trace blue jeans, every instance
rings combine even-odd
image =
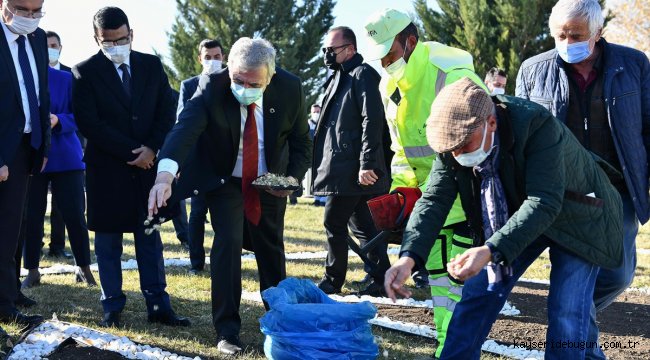
[[[580,359],[584,357],[585,347],[554,346],[559,342],[579,342],[587,340],[590,314],[594,287],[598,271],[597,266],[568,252],[543,235],[526,248],[512,263],[513,277],[504,282],[500,292],[487,292],[488,283],[486,270],[482,270],[478,275],[465,282],[461,301],[456,305],[453,316],[449,325],[444,349],[440,359],[479,359],[482,345],[513,287],[518,279],[540,254],[548,247],[552,264],[549,295],[547,300],[548,316],[548,324],[545,353],[546,359]]]
[[[158,232],[154,232],[150,235],[144,234],[144,227],[140,227],[134,234],[134,240],[141,290],[145,298],[148,313],[171,311],[169,294],[165,291],[166,285],[162,243]],[[95,232],[95,248],[101,285],[102,295],[101,300],[104,312],[122,311],[126,302],[126,297],[122,290],[122,277],[121,262],[123,233],[109,233]]]
[[[634,209],[634,205],[629,193],[621,193],[623,204],[624,219],[623,220],[624,239],[623,248],[623,264],[619,268],[613,269],[600,269],[597,277],[594,294],[594,305],[591,311],[591,315],[589,332],[591,341],[597,341],[599,333],[596,321],[596,311],[601,311],[612,303],[625,289],[631,285],[634,277],[637,259],[636,256],[636,244],[635,242],[639,227],[639,223]],[[599,347],[587,350],[586,359],[605,359],[605,355]]]

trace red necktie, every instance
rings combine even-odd
[[[246,218],[254,225],[258,225],[261,217],[261,208],[259,194],[257,190],[252,186],[252,182],[257,178],[258,170],[258,136],[255,115],[255,103],[248,105],[247,112],[247,118],[245,124],[243,138],[243,152],[242,175],[242,189],[244,200],[244,213]]]

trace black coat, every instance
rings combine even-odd
[[[341,65],[341,69],[336,71],[326,84],[324,102],[314,138],[313,165],[313,194],[318,195],[357,195],[386,193],[390,184],[390,175],[387,171],[384,152],[383,135],[386,124],[384,109],[379,90],[380,75],[369,65],[364,63],[361,55],[357,54]],[[381,176],[373,186],[363,187],[358,183],[359,169],[373,170]]]
[[[130,99],[124,90],[119,76],[113,64],[100,52],[74,67],[73,100],[74,115],[81,132],[88,140],[84,160],[87,164],[86,179],[88,210],[88,226],[90,230],[105,232],[133,232],[146,216],[148,193],[153,184],[156,174],[155,168],[144,170],[126,163],[137,158],[132,150],[144,145],[156,152],[161,148],[165,137],[175,120],[175,107],[170,86],[160,61],[157,57],[132,51],[130,57],[132,87]]]
[[[25,117],[23,110],[22,99],[18,81],[17,72],[21,69],[16,69],[2,26],[0,26],[0,94],[0,152],[0,167],[5,166],[13,160],[24,133]],[[42,144],[34,156],[31,170],[34,174],[40,172],[42,161],[49,151],[51,133],[49,116],[50,102],[48,79],[48,61],[47,44],[45,32],[40,28],[26,36],[33,50],[39,81],[39,114],[32,114],[32,119],[40,121],[42,134]],[[9,171],[11,177],[11,169]]]
[[[170,132],[160,153],[159,158],[170,158],[179,164],[180,174],[179,179],[173,191],[170,203],[217,188],[230,178],[237,160],[241,128],[240,104],[232,94],[228,68],[208,75],[202,75],[196,93],[185,105],[174,127]],[[263,96],[265,154],[268,171],[301,179],[309,166],[311,147],[308,125],[304,119],[305,113],[305,101],[300,79],[278,67]]]

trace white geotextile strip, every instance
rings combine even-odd
[[[166,360],[201,360],[198,356],[193,358],[182,356],[154,347],[136,344],[126,337],[120,337],[107,333],[91,329],[83,326],[55,321],[46,321],[33,330],[23,341],[14,347],[9,360],[35,360],[45,358],[51,354],[60,344],[70,337],[82,343],[104,350],[116,352],[129,359],[151,360],[155,359]]]
[[[321,259],[326,259],[327,253],[325,250],[320,252],[308,252],[286,253],[285,256],[287,260],[298,260]],[[60,274],[75,273],[76,266],[58,263],[46,268],[39,268],[39,272],[43,275],[46,274]],[[179,258],[177,259],[164,259],[164,263],[165,267],[190,267],[191,263],[189,258]],[[127,261],[121,261],[122,270],[133,270],[137,269],[137,262],[134,258]],[[550,285],[550,280],[540,279],[519,278],[519,282],[535,283],[545,285]],[[650,295],[650,287],[643,287],[641,288],[629,288],[625,291],[634,292],[638,292]],[[241,255],[241,261],[251,261],[255,260],[255,256],[252,252]],[[389,247],[388,252],[389,255],[399,254],[399,247]],[[97,264],[90,264],[91,271],[98,271]],[[26,269],[21,269],[21,276],[27,276],[28,273]],[[205,257],[205,263],[210,265],[210,257]],[[347,255],[358,255],[350,250]]]

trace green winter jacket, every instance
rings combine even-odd
[[[611,184],[608,176],[620,176],[610,165],[584,149],[567,128],[540,105],[518,98],[506,96],[492,97],[497,105],[497,133],[499,137],[499,173],[507,199],[510,216],[509,221],[488,240],[504,255],[506,263],[510,263],[530,244],[541,235],[545,235],[561,247],[594,264],[607,268],[615,268],[622,263],[623,219],[621,199],[617,191]],[[463,209],[474,234],[475,245],[483,244],[480,189],[480,179],[475,176],[471,168],[460,166],[449,152],[439,156],[432,169],[426,191],[416,205],[405,231],[402,250],[414,253],[425,260],[436,238],[430,235],[440,231],[456,197],[459,193]]]

